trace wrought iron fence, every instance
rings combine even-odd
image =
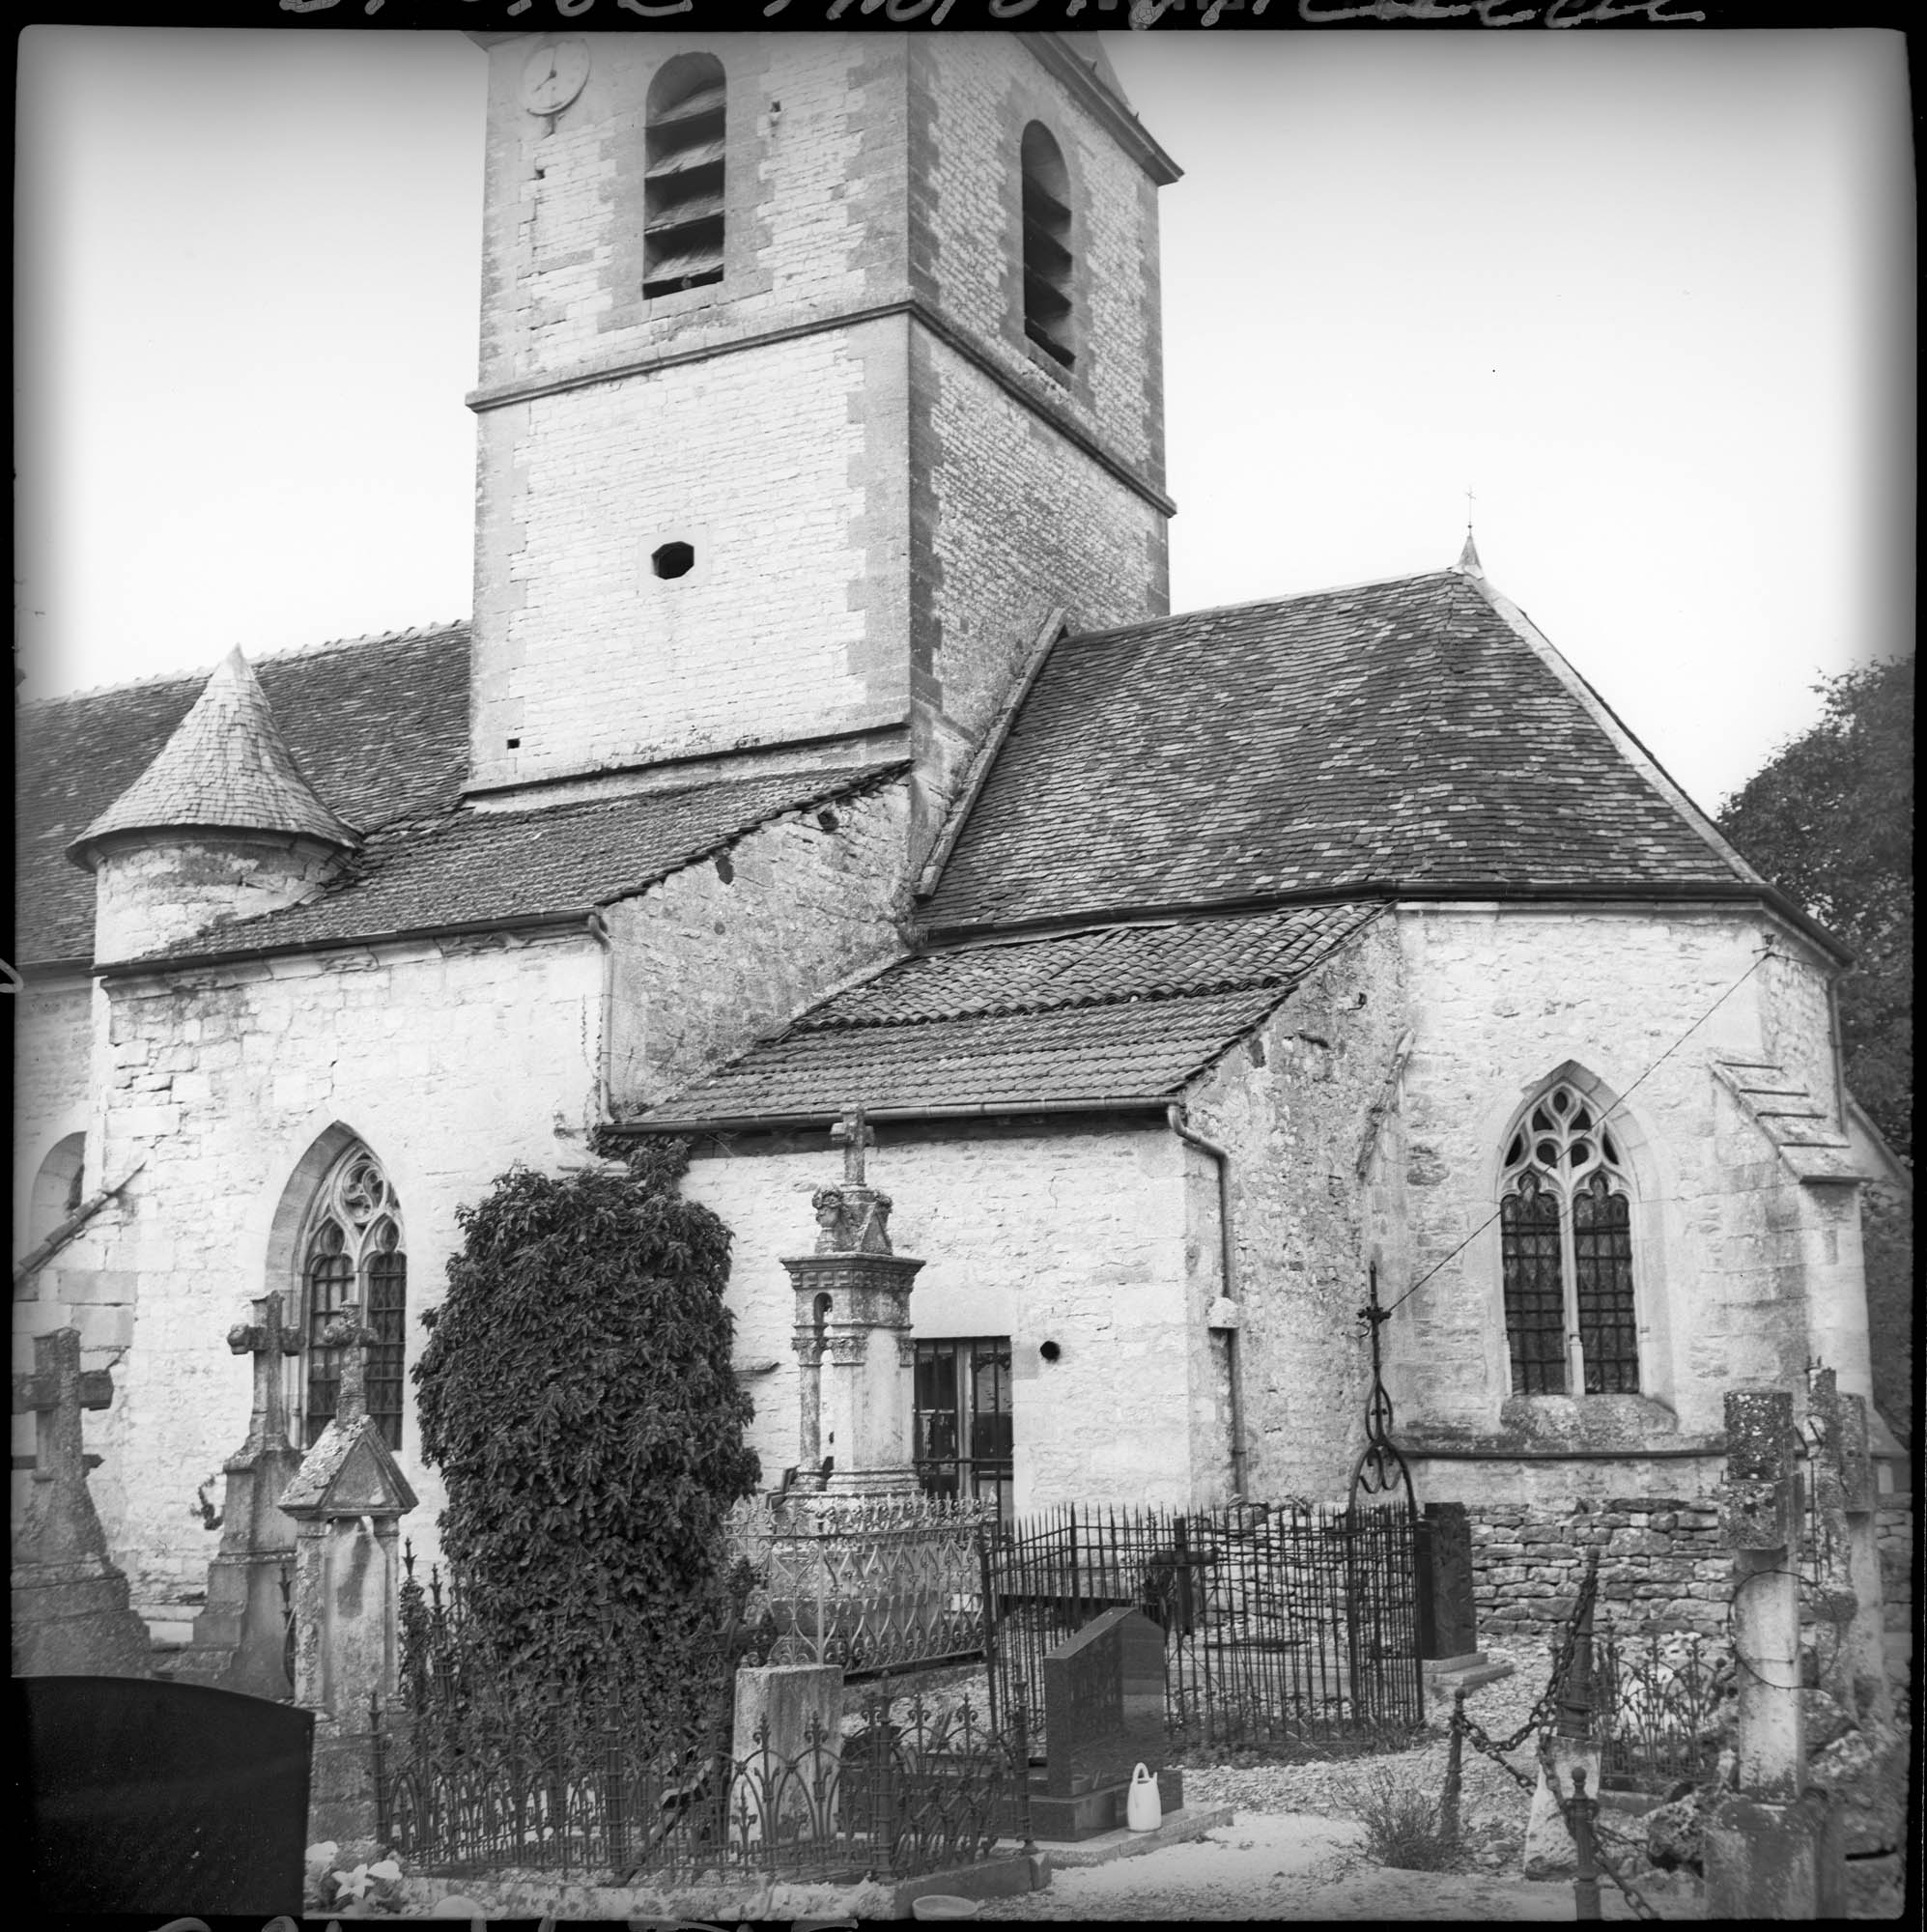
[[[779,1663],[835,1663],[857,1677],[981,1655],[985,1636],[979,1550],[983,1531],[994,1519],[993,1503],[912,1495],[855,1504],[813,1497],[757,1498],[732,1511],[728,1530],[732,1553],[745,1559],[757,1579],[744,1615],[768,1662]]]
[[[1663,1793],[1682,1783],[1705,1781],[1716,1768],[1718,1710],[1730,1676],[1730,1664],[1716,1646],[1695,1633],[1652,1634],[1639,1637],[1605,1632],[1594,1640],[1591,1688],[1593,1734],[1600,1746],[1601,1788]]]
[[[1028,1686],[1025,1717],[1034,1747],[1046,1744],[1043,1657],[1098,1612],[1117,1605],[1140,1609],[1165,1630],[1167,1729],[1176,1746],[1285,1750],[1403,1736],[1422,1721],[1414,1517],[1401,1503],[1346,1510],[1296,1501],[1193,1512],[1061,1508],[986,1534],[983,1589],[991,1629],[992,1721],[1007,1720],[1018,1679]]]
[[[402,1711],[382,1713],[370,1742],[379,1794],[379,1832],[410,1869],[454,1876],[508,1869],[543,1869],[613,1884],[711,1882],[771,1874],[802,1882],[910,1876],[982,1860],[1011,1824],[1025,1784],[1012,1748],[989,1731],[967,1699],[944,1708],[879,1690],[834,1733],[813,1722],[798,1751],[778,1750],[764,1719],[739,1754],[722,1730],[670,1742],[643,1737],[631,1724],[563,1707],[464,1727],[423,1723]]]

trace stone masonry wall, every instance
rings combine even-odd
[[[986,34],[911,40],[912,277],[946,316],[959,323],[1015,383],[1096,437],[1104,447],[1155,486],[1164,481],[1155,190],[1138,164],[1015,37]],[[1030,343],[1023,329],[1021,172],[1019,158],[1024,129],[1034,120],[1047,128],[1062,149],[1069,181],[1073,367],[1067,371]]]
[[[685,867],[646,893],[609,907],[606,916],[615,957],[610,1066],[611,1103],[617,1111],[641,1107],[673,1094],[703,1071],[780,1028],[833,985],[903,951],[895,919],[903,889],[907,786],[899,781],[765,823],[706,862]]]
[[[1913,1625],[1913,1572],[1917,1549],[1914,1510],[1912,1492],[1888,1492],[1881,1494],[1877,1516],[1877,1533],[1881,1561],[1885,1630],[1891,1633],[1912,1632]]]
[[[86,1365],[113,1367],[113,1406],[85,1419],[89,1447],[105,1458],[91,1482],[111,1548],[129,1575],[135,1605],[163,1629],[185,1622],[217,1541],[194,1513],[195,1491],[241,1442],[249,1416],[250,1365],[225,1348],[225,1332],[268,1287],[297,1291],[297,1224],[318,1176],[302,1180],[303,1161],[354,1134],[384,1162],[401,1202],[409,1259],[408,1364],[425,1340],[418,1315],[439,1300],[459,1235],[454,1215],[516,1159],[551,1169],[580,1142],[593,1108],[602,992],[602,954],[584,930],[379,948],[227,966],[111,985],[100,1006],[104,1169],[118,1174],[144,1155],[148,1164],[121,1205],[107,1208],[53,1266],[42,1300],[15,1308],[15,1331],[80,1325]],[[419,1547],[433,1548],[440,1482],[421,1463],[411,1418],[398,1460],[422,1500],[406,1526]]]
[[[57,1143],[87,1126],[92,986],[85,978],[67,978],[55,980],[33,980],[14,996],[13,1132],[13,1256],[16,1260],[49,1230],[33,1226],[32,1200],[34,1179]]]
[[[867,576],[873,538],[901,574],[906,505],[883,503],[884,527],[869,529],[866,479],[905,445],[900,318],[796,338],[713,362],[679,363],[613,384],[543,397],[489,412],[482,424],[472,745],[474,782],[496,783],[901,722],[909,707],[901,656],[865,651],[872,629],[891,625],[891,599]],[[695,567],[679,579],[657,578],[649,558],[669,540],[692,545]]]
[[[1797,1042],[1823,1021],[1819,971],[1797,942],[1744,913],[1423,907],[1400,912],[1415,1037],[1400,1104],[1410,1244],[1387,1271],[1391,1298],[1428,1277],[1388,1326],[1393,1396],[1404,1430],[1434,1442],[1618,1450],[1707,1441],[1720,1430],[1723,1392],[1738,1381],[1794,1382],[1822,1332],[1844,1391],[1869,1394],[1864,1302],[1857,1277],[1857,1209],[1849,1190],[1806,1188],[1712,1071],[1715,1059],[1794,1059]],[[1496,1208],[1504,1143],[1522,1104],[1561,1070],[1614,1111],[1610,1126],[1631,1176],[1640,1386],[1638,1396],[1510,1398]],[[1770,938],[1784,962],[1746,977]]]
[[[1160,1122],[1145,1125],[1092,1122],[1044,1128],[878,1123],[868,1175],[895,1203],[890,1226],[896,1252],[925,1260],[909,1303],[918,1337],[1009,1336],[1012,1346],[1015,1503],[1020,1512],[1053,1501],[1188,1503],[1193,1495],[1191,1415],[1211,1268],[1186,1234],[1186,1201],[1195,1179],[1183,1149]],[[798,1458],[798,1364],[793,1349],[794,1294],[780,1257],[809,1252],[816,1233],[809,1194],[841,1175],[841,1157],[825,1137],[816,1145],[698,1142],[686,1192],[716,1209],[734,1232],[729,1303],[738,1320],[735,1353],[757,1406],[752,1438],[770,1485]],[[1040,1357],[1046,1340],[1060,1344],[1056,1362]]]
[[[1716,1504],[1710,1498],[1645,1496],[1592,1498],[1580,1496],[1559,1504],[1488,1502],[1468,1507],[1480,1637],[1503,1644],[1552,1637],[1572,1615],[1586,1562],[1594,1548],[1601,1552],[1598,1620],[1621,1630],[1696,1630],[1711,1635],[1723,1632],[1731,1584],[1731,1558],[1722,1542]]]
[[[913,683],[921,778],[939,794],[949,795],[1052,609],[1064,608],[1072,632],[1096,630],[1164,614],[1168,607],[1166,523],[1162,514],[1021,406],[963,357],[919,329],[912,342],[911,497]]]
[[[1237,1341],[1247,1453],[1247,1492],[1256,1498],[1299,1495],[1343,1502],[1362,1435],[1370,1355],[1357,1312],[1365,1303],[1374,1236],[1356,1169],[1366,1114],[1384,1082],[1404,1020],[1398,942],[1389,920],[1379,920],[1309,976],[1266,1021],[1194,1083],[1186,1099],[1190,1125],[1230,1153],[1240,1325]],[[1211,1275],[1219,1273],[1216,1202],[1191,1235]]]

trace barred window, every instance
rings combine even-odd
[[[1012,1453],[1011,1346],[1008,1337],[916,1342],[914,1386],[914,1463],[925,1492],[943,1496],[994,1498],[1001,1520],[1011,1516]]]
[[[1072,342],[1072,220],[1067,172],[1057,141],[1041,124],[1032,123],[1024,131],[1021,144],[1022,254],[1024,329],[1029,339],[1066,371],[1075,363]]]
[[[1573,1088],[1561,1083],[1536,1101],[1507,1146],[1500,1211],[1505,1314],[1513,1393],[1636,1393],[1639,1387],[1629,1179],[1614,1136],[1594,1105]]]
[[[317,1340],[332,1314],[354,1303],[377,1338],[366,1352],[367,1409],[390,1450],[401,1448],[406,1295],[406,1247],[399,1203],[381,1164],[364,1145],[349,1148],[331,1167],[311,1206],[300,1245],[306,1347],[303,1411],[304,1442],[311,1447],[336,1413],[343,1350],[321,1346]]]
[[[656,297],[722,281],[723,273],[726,90],[723,66],[715,56],[690,53],[668,61],[653,80],[648,94],[644,198],[644,297]]]

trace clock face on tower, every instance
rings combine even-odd
[[[530,113],[553,114],[563,110],[580,93],[588,75],[590,54],[585,41],[573,38],[560,40],[538,49],[529,59],[524,71],[521,93],[522,102]]]

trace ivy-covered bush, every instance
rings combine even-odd
[[[415,1371],[423,1454],[442,1470],[449,1502],[440,1519],[441,1546],[461,1587],[465,1648],[513,1693],[628,1704],[638,1693],[666,1719],[695,1693],[695,1659],[713,1654],[715,1632],[726,1613],[720,1533],[727,1510],[758,1486],[759,1461],[743,1439],[752,1409],[730,1366],[733,1319],[723,1305],[730,1234],[714,1212],[680,1196],[688,1145],[650,1139],[613,1148],[627,1164],[553,1177],[518,1167],[499,1177],[484,1201],[458,1212],[465,1238],[442,1305],[422,1318],[433,1333]]]

